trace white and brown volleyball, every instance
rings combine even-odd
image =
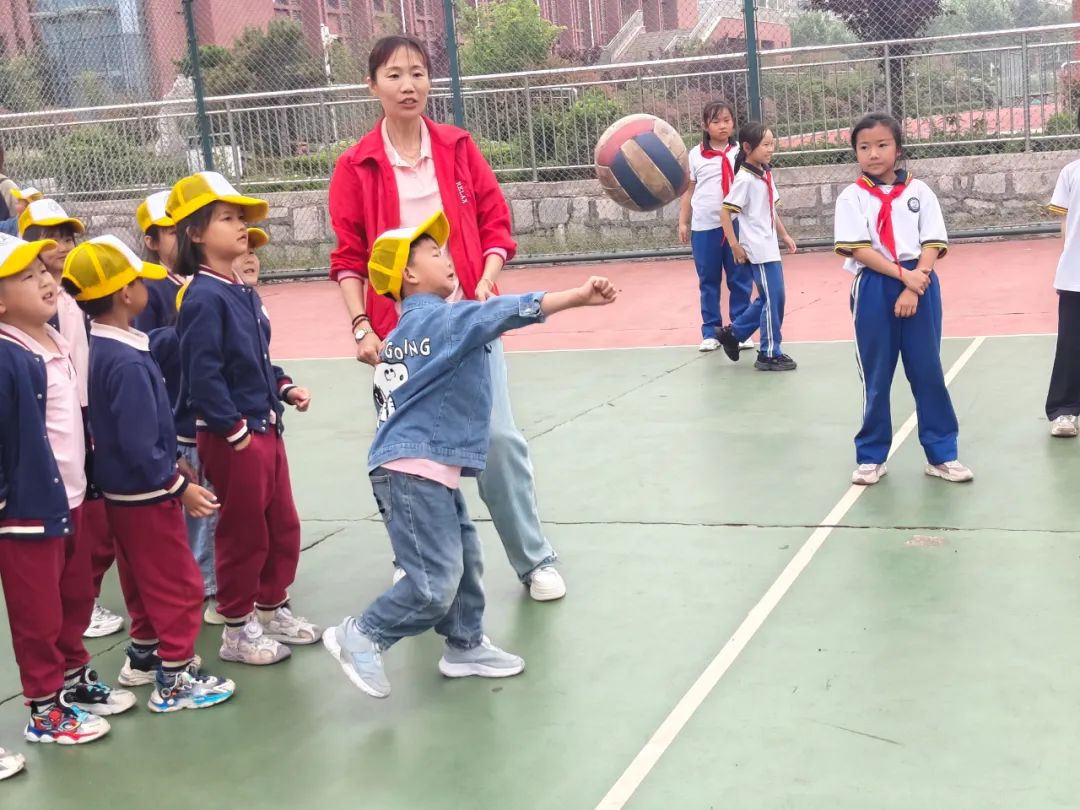
[[[595,151],[595,160],[597,176],[605,192],[618,204],[634,211],[652,211],[667,205],[685,192],[689,182],[687,149],[680,134],[667,122],[649,114],[635,114],[623,118],[611,125],[600,138]]]

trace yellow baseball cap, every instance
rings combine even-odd
[[[255,227],[247,229],[248,237],[248,244],[249,250],[255,250],[261,248],[270,242],[269,237],[265,230]]]
[[[166,211],[166,205],[171,192],[167,190],[155,193],[146,198],[138,207],[136,213],[136,218],[141,231],[145,235],[151,227],[167,228],[175,225],[174,220],[169,217]]]
[[[30,202],[20,217],[18,222],[20,235],[32,226],[53,227],[69,223],[77,234],[85,233],[85,228],[82,222],[76,218],[70,217],[60,204],[55,200],[48,197]]]
[[[77,246],[66,258],[63,274],[63,278],[72,282],[79,291],[74,297],[78,301],[97,300],[116,293],[136,279],[160,280],[167,277],[167,270],[159,265],[143,261],[116,236],[104,235]]]
[[[401,297],[402,274],[407,264],[410,250],[413,243],[423,236],[430,236],[441,248],[447,243],[450,233],[450,225],[444,213],[440,210],[417,228],[401,228],[389,231],[379,236],[372,247],[368,266],[369,280],[375,291],[381,295],[389,294],[398,301]]]
[[[31,186],[24,189],[12,189],[11,194],[13,198],[27,202],[31,202],[45,198],[43,192]]]
[[[57,243],[52,240],[40,240],[32,242],[28,242],[16,237],[5,234],[0,234],[0,278],[10,277],[23,272],[37,259],[42,251],[55,247]]]
[[[266,218],[269,210],[268,202],[242,195],[218,172],[200,172],[181,179],[173,186],[166,204],[167,214],[174,222],[178,222],[206,206],[216,202],[223,202],[238,205],[245,209],[245,220],[250,224],[254,224]]]

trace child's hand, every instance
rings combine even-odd
[[[797,245],[793,238],[788,234],[784,234],[783,241],[790,254],[795,254],[797,251]]]
[[[906,288],[919,296],[923,294],[930,283],[930,278],[928,274],[919,270],[909,271],[903,268],[901,271],[901,278]]]
[[[898,298],[894,307],[894,315],[898,318],[908,318],[914,316],[917,310],[919,295],[910,289],[905,289]]]
[[[194,483],[189,483],[180,498],[183,505],[189,514],[195,518],[205,518],[212,514],[220,508],[220,504],[210,491]]]
[[[199,477],[190,463],[186,458],[181,457],[177,462],[179,472],[190,482],[200,482],[200,477]]]
[[[738,243],[733,243],[732,248],[733,256],[737,264],[744,265],[750,263],[746,252],[742,245]]]
[[[690,240],[690,232],[689,227],[686,223],[680,222],[678,228],[679,241],[683,244],[687,244]]]
[[[252,434],[248,433],[241,441],[234,446],[234,451],[239,452],[244,450],[251,444],[252,438]]]
[[[300,412],[307,412],[311,401],[311,393],[305,388],[301,387],[297,387],[290,390],[286,397],[287,401],[292,405]]]
[[[594,276],[579,288],[581,306],[600,306],[609,304],[615,301],[617,294],[617,290],[607,278]]]

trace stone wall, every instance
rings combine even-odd
[[[556,183],[510,183],[503,187],[511,207],[521,255],[564,254],[635,250],[677,246],[678,201],[657,212],[629,212],[608,199],[593,180]],[[1045,209],[1060,168],[1078,156],[1071,151],[915,160],[908,167],[940,196],[947,223],[952,230],[1045,222],[1050,219]],[[267,270],[325,268],[335,241],[329,226],[325,191],[269,193],[270,215],[265,225],[272,243],[260,252]],[[775,176],[782,199],[780,209],[790,230],[799,238],[831,238],[834,198],[856,176],[856,166],[852,165],[778,169]],[[137,200],[67,204],[71,213],[85,219],[92,234],[113,233],[137,245],[134,216]]]

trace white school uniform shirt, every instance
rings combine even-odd
[[[853,183],[842,191],[836,200],[834,227],[834,251],[845,258],[843,268],[855,275],[865,266],[851,256],[855,250],[862,247],[871,247],[891,260],[904,261],[917,260],[925,247],[939,248],[941,258],[948,252],[948,237],[939,202],[933,191],[922,180],[910,179],[905,190],[892,202],[892,224],[898,256],[890,256],[881,243],[876,223],[883,203],[860,183]],[[879,186],[885,193],[891,192],[893,186],[883,184]]]
[[[1060,172],[1048,209],[1053,213],[1066,216],[1065,239],[1054,282],[1055,288],[1060,291],[1080,292],[1080,223],[1080,160],[1067,164]]]
[[[722,227],[721,210],[724,201],[723,182],[723,162],[727,161],[733,172],[738,146],[728,145],[726,154],[722,157],[705,158],[702,153],[702,145],[698,144],[689,151],[690,178],[696,184],[691,200],[692,213],[691,230],[696,231],[710,230]]]
[[[781,257],[774,217],[775,207],[780,198],[774,180],[772,184],[772,200],[770,204],[768,183],[764,180],[766,173],[744,164],[736,175],[730,191],[723,201],[723,208],[734,214],[739,222],[739,242],[746,252],[750,263],[761,264],[780,261]],[[765,170],[771,179],[771,170]]]

